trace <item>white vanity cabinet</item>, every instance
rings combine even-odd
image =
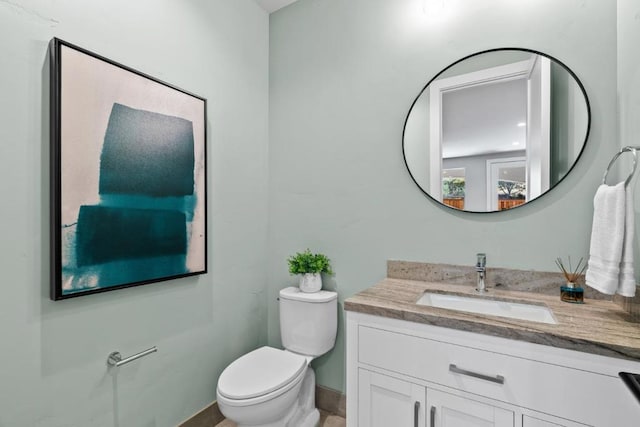
[[[347,311],[347,427],[403,426],[414,427],[577,427],[581,426],[606,427],[640,427],[640,405],[617,375],[619,371],[640,372],[640,363],[491,336]]]
[[[373,427],[405,426],[424,427],[439,426],[458,427],[514,427],[514,412],[509,410],[430,388],[397,378],[361,368],[358,372],[358,425]]]

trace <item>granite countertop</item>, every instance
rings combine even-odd
[[[562,302],[559,295],[555,296],[549,295],[492,288],[487,296],[479,296],[474,290],[474,286],[401,279],[386,278],[376,285],[348,298],[344,304],[345,310],[461,330],[607,356],[640,361],[640,324],[636,318],[611,301],[585,299],[585,304],[574,304]],[[548,324],[451,310],[414,304],[425,291],[444,292],[483,298],[513,300],[545,305],[551,310],[558,324]]]

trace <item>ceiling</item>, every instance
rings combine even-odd
[[[527,79],[517,79],[511,81],[480,85],[448,92],[443,95],[443,142],[442,149],[444,158],[470,156],[518,150],[524,150],[526,146],[526,129],[525,124],[527,116]]]
[[[288,5],[298,0],[255,0],[263,9],[269,13],[271,13]]]

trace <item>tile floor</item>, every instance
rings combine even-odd
[[[346,422],[345,418],[340,417],[336,415],[333,415],[324,411],[320,410],[320,427],[346,427]],[[215,427],[236,427],[236,425],[233,421],[225,420],[216,425]]]

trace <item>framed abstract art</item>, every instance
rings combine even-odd
[[[207,269],[206,174],[206,100],[200,97],[54,37],[50,44],[51,91],[51,299],[57,300],[206,273]]]

